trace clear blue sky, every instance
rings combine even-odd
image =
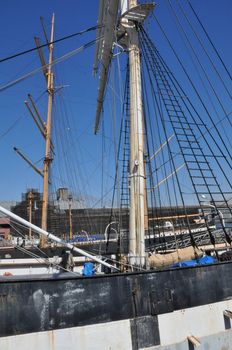
[[[78,158],[80,163],[72,175],[73,186],[77,182],[78,192],[83,188],[81,182],[86,182],[87,192],[97,198],[101,195],[101,176],[97,175],[97,170],[102,169],[100,164],[102,139],[101,133],[96,137],[92,136],[96,103],[97,81],[92,78],[92,70],[94,54],[94,47],[57,66],[55,72],[57,85],[67,85],[63,90],[67,109],[60,118],[68,118],[70,125],[63,125],[67,129],[65,137],[59,129],[57,137],[61,139],[66,137],[69,130],[72,135],[72,139],[75,144],[73,148],[74,154],[69,162]],[[0,131],[0,157],[1,161],[0,182],[0,200],[6,199],[19,200],[22,192],[31,187],[42,190],[42,182],[40,177],[12,151],[15,145],[41,167],[42,163],[38,162],[43,156],[43,142],[24,105],[24,101],[30,92],[36,100],[46,89],[42,73],[37,75],[5,91],[0,93],[1,126]],[[77,0],[42,0],[38,1],[20,0],[1,1],[0,28],[1,58],[34,47],[33,36],[39,36],[44,43],[39,17],[43,17],[48,31],[51,17],[55,12],[55,34],[57,38],[74,33],[92,26],[96,24],[98,11],[98,0],[87,1]],[[231,0],[191,0],[194,6],[229,68],[231,71],[232,4]],[[36,52],[0,64],[1,86],[6,83],[31,71],[39,66],[39,60]],[[166,0],[158,0],[156,14],[165,27],[171,39],[176,40],[176,47],[180,52],[182,47],[176,36],[168,9]],[[178,68],[168,47],[154,23],[149,20],[148,27],[160,51],[166,58],[173,69]],[[65,53],[95,38],[95,32],[55,45],[55,57],[60,57]],[[111,187],[113,174],[111,167],[110,155],[108,151],[113,149],[112,140],[105,139],[105,161],[108,166],[108,171],[104,176],[105,187]],[[38,101],[37,106],[45,120],[46,114],[46,93]],[[62,154],[62,139],[59,148],[55,153]],[[55,105],[55,113],[59,114],[59,104]],[[106,128],[112,126],[106,126],[113,121],[105,120]],[[63,167],[67,161],[63,159]],[[59,128],[55,122],[54,127]],[[57,170],[54,175],[59,175]]]

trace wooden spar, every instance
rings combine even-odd
[[[47,222],[48,200],[48,194],[49,174],[49,170],[52,159],[51,158],[51,135],[52,113],[52,108],[54,89],[53,81],[54,79],[52,70],[53,56],[53,46],[52,42],[54,41],[54,19],[55,17],[53,13],[52,20],[52,24],[50,41],[49,48],[49,61],[47,73],[47,80],[48,102],[47,118],[46,129],[46,138],[44,166],[43,194],[42,205],[42,221],[41,225],[43,230],[47,231]],[[45,243],[45,237],[41,236],[40,246],[43,247]]]
[[[149,218],[149,221],[167,220],[182,218],[191,217],[197,217],[205,215],[202,213],[197,213],[195,214],[185,214],[172,216],[160,217],[153,218]]]
[[[42,171],[33,164],[31,160],[26,157],[18,148],[15,147],[13,148],[16,153],[31,166],[39,175],[43,177],[44,176]]]
[[[35,112],[37,117],[40,124],[44,131],[45,129],[46,131],[46,127],[45,124],[42,119],[38,111],[32,98],[31,94],[28,94],[28,97]]]
[[[46,139],[45,129],[43,125],[43,128],[40,123],[37,119],[28,103],[28,101],[24,101],[24,102],[30,113],[35,123],[44,139]]]
[[[40,39],[37,37],[34,38],[34,39],[36,46],[38,50],[40,60],[42,68],[42,70],[47,84],[48,77],[48,73],[46,64],[43,53],[41,46]]]
[[[37,125],[37,123],[38,123],[42,130],[41,133],[45,140],[46,140],[46,124],[42,119],[38,111],[34,101],[33,100],[31,95],[29,94],[28,93],[28,97],[31,103],[32,109],[33,107],[34,112],[33,112],[31,108],[30,109],[28,108],[30,112],[31,113],[33,118]],[[51,150],[54,150],[54,146],[51,140]],[[35,115],[34,113],[35,112]],[[38,120],[35,120],[36,119]]]
[[[36,232],[39,234],[44,236],[55,242],[59,243],[69,249],[78,253],[83,256],[84,256],[96,262],[109,268],[114,268],[112,269],[119,270],[116,267],[106,262],[95,256],[90,254],[82,249],[78,248],[72,244],[64,242],[58,237],[44,230],[22,218],[8,210],[0,206],[0,212],[7,216],[8,216],[14,220],[15,220]]]
[[[44,23],[43,18],[44,17],[40,17],[40,21],[42,26],[43,31],[47,45],[49,46],[49,40],[46,32]]]

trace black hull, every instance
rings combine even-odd
[[[141,347],[156,345],[160,344],[157,316],[161,314],[227,300],[232,298],[232,281],[231,276],[232,262],[225,262],[212,265],[137,273],[115,274],[90,277],[74,277],[68,273],[64,273],[55,278],[46,276],[24,277],[8,277],[1,278],[0,299],[0,310],[1,318],[0,333],[1,337],[27,333],[36,332],[116,321],[127,319],[131,319],[132,334],[136,339],[140,334],[146,334],[146,338],[140,337]],[[150,335],[143,333],[144,328],[153,330]]]

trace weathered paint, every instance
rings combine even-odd
[[[232,291],[232,284],[231,273],[232,261],[213,265],[155,271],[148,271],[140,273],[114,274],[89,277],[76,277],[67,273],[53,276],[35,276],[0,278],[0,337],[12,336],[20,334],[35,333],[39,336],[41,332],[78,328],[84,330],[86,326],[96,327],[100,324],[104,324],[106,328],[114,321],[130,320],[130,334],[133,350],[144,347],[167,344],[171,342],[184,341],[192,332],[195,337],[213,334],[221,331],[223,326],[222,317],[223,309],[231,309]],[[177,328],[184,330],[177,339],[175,332]],[[128,331],[126,327],[122,338],[127,337]],[[116,327],[111,336],[117,331]],[[196,332],[201,328],[201,333]],[[224,327],[228,327],[225,322]],[[149,328],[149,332],[145,332]]]
[[[55,350],[109,350],[127,350],[132,349],[132,345],[130,331],[130,320],[122,320],[124,321],[112,322],[88,326],[71,328],[37,333],[33,333],[15,336],[0,338],[0,349],[3,350]]]
[[[225,318],[223,314],[224,310],[232,310],[232,299],[227,301],[205,305],[197,307],[181,310],[176,311],[172,313],[163,314],[158,316],[158,320],[161,344],[166,345],[180,342],[185,340],[187,336],[194,335],[197,339],[206,336],[219,333],[225,331],[226,326],[225,322]]]
[[[75,350],[79,349],[84,350],[132,350],[136,349],[143,350],[188,350],[193,349],[186,338],[182,342],[171,344],[165,346],[159,345],[160,346],[137,347],[132,341],[132,337],[130,324],[130,320],[124,320],[122,321],[112,322],[89,326],[77,327],[66,329],[27,334],[0,338],[0,349],[7,350],[42,350]],[[232,329],[221,332],[205,337],[199,337],[201,345],[196,349],[203,350],[232,350]]]
[[[182,342],[166,346],[158,346],[140,349],[141,350],[192,350],[196,349],[197,350],[232,350],[232,330],[227,330],[229,331],[226,331],[209,336],[200,338],[200,345],[195,348],[189,344],[188,340],[182,341]]]

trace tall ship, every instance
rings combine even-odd
[[[158,5],[152,2],[139,2],[135,0],[100,0],[97,25],[90,30],[96,30],[96,39],[75,50],[79,52],[92,45],[96,45],[93,72],[99,77],[94,130],[95,135],[104,127],[104,119],[111,117],[116,124],[116,114],[121,115],[120,132],[112,141],[115,148],[116,173],[113,182],[112,212],[105,230],[95,237],[98,242],[89,241],[86,245],[72,239],[72,216],[71,203],[69,209],[69,239],[64,239],[48,231],[47,223],[49,202],[48,197],[49,177],[55,146],[52,139],[52,111],[55,86],[53,78],[53,67],[62,60],[73,56],[73,51],[60,59],[54,59],[53,48],[55,44],[53,14],[51,35],[43,46],[37,38],[36,44],[47,86],[48,99],[47,122],[43,122],[31,98],[27,107],[45,141],[44,167],[42,171],[35,167],[16,147],[17,152],[43,177],[42,218],[41,226],[32,222],[32,206],[29,206],[28,220],[0,206],[0,211],[6,224],[17,225],[40,237],[40,247],[27,251],[29,257],[37,260],[36,249],[43,255],[49,242],[54,242],[63,255],[61,262],[49,261],[50,273],[37,274],[28,273],[16,275],[8,273],[0,274],[0,349],[25,350],[30,348],[50,350],[75,349],[148,349],[173,350],[202,349],[219,350],[232,349],[232,282],[230,277],[232,265],[231,198],[231,149],[230,136],[231,74],[191,2],[167,2],[192,61],[204,90],[199,89],[187,66],[170,40],[156,15]],[[182,77],[188,84],[181,84],[149,35],[154,20],[179,64]],[[103,111],[110,90],[114,93],[111,108],[112,117]],[[46,63],[41,49],[46,45],[49,50],[49,61]],[[112,71],[115,66],[120,70],[117,78]],[[119,196],[120,210],[116,210],[116,196]],[[29,192],[28,201],[32,203],[33,193]],[[120,100],[121,106],[118,111],[116,97]],[[72,261],[76,257],[78,261],[78,269]],[[202,36],[195,30],[197,24]],[[22,245],[18,250],[26,251]],[[194,47],[194,43],[198,45],[198,51]]]

